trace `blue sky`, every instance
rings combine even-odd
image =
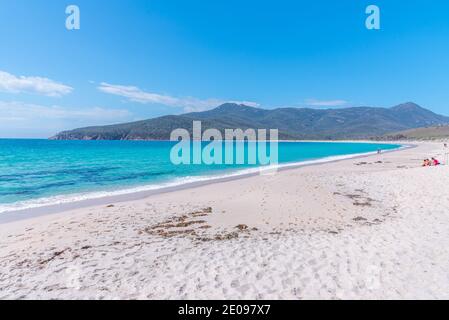
[[[47,137],[61,130],[90,125],[123,122],[188,111],[209,109],[225,101],[236,101],[267,108],[290,106],[322,108],[366,105],[388,107],[407,101],[413,101],[436,112],[449,115],[449,2],[445,0],[426,1],[376,0],[255,1],[153,0],[74,0],[70,2],[58,0],[0,0],[0,137]],[[79,5],[81,13],[81,30],[68,31],[65,27],[65,7],[71,4]],[[376,4],[381,9],[381,30],[366,30],[365,25],[365,7]]]

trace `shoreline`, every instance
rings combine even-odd
[[[230,172],[227,174],[219,174],[207,176],[196,176],[200,180],[170,185],[175,182],[166,181],[165,186],[152,189],[153,185],[149,185],[125,189],[116,190],[108,193],[117,193],[110,195],[102,195],[90,198],[78,200],[69,200],[61,203],[40,205],[27,208],[0,212],[0,225],[18,221],[30,219],[48,215],[52,215],[74,210],[98,206],[107,205],[111,203],[120,203],[141,200],[156,195],[197,188],[204,186],[249,178],[261,175],[267,174],[274,169],[280,172],[304,167],[337,162],[348,160],[365,158],[377,154],[375,151],[365,153],[331,156],[310,160],[288,163],[278,164],[276,168],[268,167],[266,168],[262,167],[248,168]],[[374,144],[386,144],[399,145],[399,147],[391,150],[382,150],[382,154],[397,152],[409,149],[416,148],[416,144],[386,141],[371,142]],[[278,141],[281,142],[329,142],[327,141],[316,141],[303,140],[299,141]],[[332,143],[357,143],[357,141],[351,141],[332,141]],[[94,191],[87,194],[93,195],[100,192]],[[135,191],[134,190],[139,188],[148,189]],[[364,141],[359,141],[359,143],[369,143]],[[68,197],[68,195],[61,195],[61,197]]]
[[[449,169],[448,165],[422,168],[422,158],[433,156],[440,159],[449,150],[437,143],[417,143],[414,148],[362,157],[312,165],[281,171],[274,175],[261,175],[161,194],[139,200],[101,206],[96,206],[0,225],[0,274],[8,275],[0,278],[0,299],[183,299],[213,299],[218,300],[241,299],[296,299],[449,299],[449,285],[447,278],[449,259],[447,248],[449,225],[447,218]],[[422,186],[432,188],[431,192],[422,192]]]

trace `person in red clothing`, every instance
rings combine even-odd
[[[440,164],[440,162],[435,158],[430,159],[432,160],[432,164],[435,166],[441,165]]]

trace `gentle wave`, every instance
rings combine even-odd
[[[244,169],[224,174],[217,174],[205,176],[194,176],[179,178],[159,184],[153,184],[130,188],[111,191],[102,191],[55,196],[23,201],[7,204],[0,204],[0,213],[16,211],[75,202],[86,200],[98,199],[106,197],[116,196],[163,189],[177,187],[190,184],[236,177],[258,173],[263,174],[270,174],[278,169],[295,167],[316,164],[348,159],[376,154],[378,152],[369,152],[347,155],[331,156],[318,159],[296,162],[279,164],[274,166],[269,166]],[[397,150],[407,148],[407,146],[400,146]]]

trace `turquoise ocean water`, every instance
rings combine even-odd
[[[240,165],[173,165],[170,160],[170,151],[175,142],[161,141],[65,141],[0,139],[0,212],[27,208],[130,192],[148,190],[214,178],[218,176],[239,174],[253,170],[259,166],[246,164]],[[286,142],[280,142],[279,147],[279,165],[286,165],[325,158],[334,159],[342,156],[394,149],[400,145],[357,143]]]

